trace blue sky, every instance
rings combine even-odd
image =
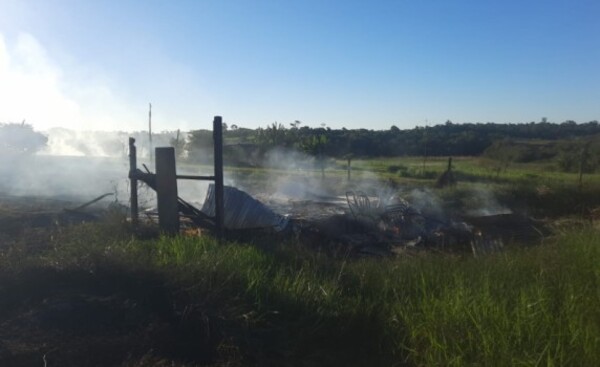
[[[111,129],[142,130],[146,125],[148,102],[152,102],[155,130],[209,128],[213,115],[223,115],[226,122],[246,127],[264,126],[275,121],[287,124],[297,119],[310,126],[386,129],[393,125],[403,128],[446,122],[520,122],[539,121],[543,117],[556,122],[572,119],[581,122],[600,119],[600,32],[597,25],[600,14],[599,1],[290,1],[161,1],[1,0],[0,5],[0,121],[26,121],[42,129],[55,126],[83,129]]]

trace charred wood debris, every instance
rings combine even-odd
[[[523,215],[513,214],[503,214],[480,216],[450,216],[421,211],[400,196],[392,195],[371,196],[361,191],[349,191],[343,196],[310,195],[304,199],[280,198],[274,199],[266,194],[259,194],[260,200],[243,191],[231,186],[224,186],[224,223],[226,238],[237,240],[271,237],[281,240],[293,239],[339,253],[362,256],[412,255],[424,251],[431,252],[470,253],[476,256],[501,251],[507,243],[538,243],[549,233],[544,222]],[[16,228],[16,221],[31,228],[53,226],[61,226],[96,221],[115,211],[125,217],[128,208],[116,201],[111,202],[103,211],[97,205],[100,201],[110,199],[115,194],[106,193],[80,205],[67,207],[59,211],[36,211],[13,219],[5,218],[0,222],[1,227]],[[198,235],[215,232],[215,197],[214,184],[209,184],[204,204],[198,207],[178,196],[177,201],[182,234]],[[156,191],[156,175],[145,168],[145,172],[138,169],[130,172],[130,177],[142,182],[150,188]],[[158,223],[158,214],[154,206],[141,211],[139,222],[149,224]]]
[[[273,205],[286,215],[279,214],[269,206],[241,190],[230,186],[224,186],[224,227],[228,238],[239,239],[268,234],[281,239],[294,237],[309,243],[320,243],[326,246],[334,246],[349,254],[363,256],[411,255],[423,251],[458,253],[470,253],[476,256],[501,251],[507,243],[538,243],[547,233],[542,222],[523,215],[503,214],[474,217],[448,218],[443,216],[424,213],[399,196],[375,197],[360,191],[349,191],[342,197],[314,195],[313,200],[297,200],[289,199],[282,205]],[[200,209],[179,197],[178,201],[182,232],[187,233],[194,229],[210,232],[214,230],[215,195],[214,185],[210,183],[204,203]],[[129,173],[131,177],[155,189],[155,174],[138,170]],[[155,213],[146,210],[147,218],[152,218]]]

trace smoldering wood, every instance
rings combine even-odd
[[[198,180],[208,180],[213,181],[215,180],[215,176],[204,176],[186,175],[177,175],[176,178],[179,179]]]
[[[67,210],[74,211],[79,211],[103,199],[106,197],[114,195],[113,193],[107,193],[102,195],[101,195],[75,208],[69,209]]]

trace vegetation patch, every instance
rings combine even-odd
[[[584,225],[583,230],[567,231],[538,247],[520,248],[481,258],[432,254],[392,259],[352,259],[328,256],[295,243],[218,243],[208,237],[133,239],[127,229],[113,222],[77,226],[54,235],[45,252],[2,254],[1,264],[12,263],[12,267],[2,267],[0,287],[1,361],[13,365],[31,365],[45,359],[59,365],[121,364],[126,365],[306,365],[414,365],[521,364],[592,365],[600,359],[600,309],[599,305],[600,243],[597,230]],[[111,227],[113,236],[102,236]]]

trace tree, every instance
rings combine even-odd
[[[286,146],[286,131],[285,126],[279,123],[275,122],[268,126],[264,129],[260,128],[257,130],[256,141],[259,146],[265,151],[274,147],[279,146]]]
[[[307,153],[317,157],[318,164],[320,167],[322,174],[322,178],[324,178],[325,161],[324,152],[328,142],[327,136],[323,134],[314,135],[306,139],[302,142],[302,149]]]
[[[184,148],[187,150],[187,155],[188,159],[195,161],[208,162],[212,159],[212,154],[214,144],[213,139],[213,132],[209,130],[196,130],[188,133],[188,141]]]

